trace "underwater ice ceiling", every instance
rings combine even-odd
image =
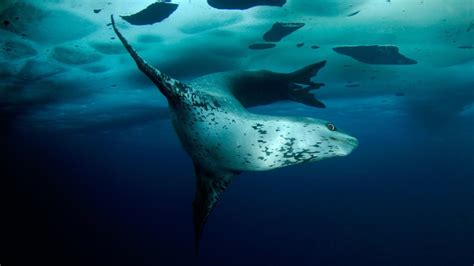
[[[176,78],[186,81],[215,72],[246,69],[265,69],[274,71],[289,72],[308,64],[323,60],[328,60],[327,67],[320,73],[319,79],[327,85],[317,94],[321,99],[403,95],[414,111],[429,109],[433,112],[450,113],[454,116],[472,109],[474,80],[474,21],[472,0],[347,0],[227,1],[223,0],[137,1],[10,0],[0,2],[0,62],[0,96],[1,120],[10,123],[21,117],[46,119],[48,110],[63,110],[61,119],[68,115],[88,121],[96,116],[96,110],[110,114],[133,105],[133,112],[122,115],[121,120],[133,124],[150,115],[150,106],[165,107],[165,100],[149,89],[153,86],[137,71],[110,29],[110,15],[115,14],[119,26],[146,59],[160,69]],[[443,107],[427,103],[443,99]]]

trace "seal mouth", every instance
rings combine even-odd
[[[349,136],[343,136],[343,137],[338,139],[338,145],[342,153],[341,156],[344,156],[349,154],[355,149],[358,147],[359,142],[356,138]]]

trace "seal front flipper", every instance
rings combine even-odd
[[[174,79],[163,73],[151,65],[146,61],[138,55],[138,54],[135,50],[122,35],[116,26],[113,16],[111,14],[111,24],[114,31],[122,43],[125,48],[129,53],[136,63],[139,69],[157,86],[160,91],[169,101],[172,100],[180,95],[183,88],[184,90],[187,86],[179,81]]]
[[[193,219],[195,235],[195,244],[196,254],[198,254],[199,248],[199,244],[203,229],[208,217],[220,199],[225,190],[231,182],[234,176],[238,175],[240,172],[222,171],[210,170],[203,167],[195,161],[194,165],[196,177],[196,191],[195,198],[193,202]]]

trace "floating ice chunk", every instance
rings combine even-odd
[[[257,6],[279,6],[279,7],[283,6],[286,2],[286,0],[208,0],[208,4],[213,7],[219,9],[238,9],[243,10],[251,8]]]
[[[304,26],[306,24],[302,23],[287,23],[275,22],[277,23],[273,24],[272,28],[263,35],[263,39],[266,41],[273,42],[278,42],[285,37]]]
[[[135,14],[127,16],[120,16],[125,20],[131,24],[136,25],[150,25],[155,23],[160,22],[169,17],[178,8],[178,4],[163,2],[157,2],[150,5],[141,11]]]
[[[277,45],[273,43],[257,43],[249,45],[249,49],[256,50],[260,50],[273,48]]]
[[[339,47],[333,48],[334,51],[341,54],[349,56],[353,58],[358,61],[369,64],[399,65],[407,65],[416,64],[417,61],[406,57],[399,53],[398,47],[394,46],[383,46],[373,45],[371,46],[365,46]]]

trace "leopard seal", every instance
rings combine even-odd
[[[341,131],[332,123],[309,117],[289,117],[262,115],[249,112],[233,94],[232,90],[224,89],[219,86],[203,86],[196,88],[181,82],[163,73],[145,61],[128,42],[116,27],[113,16],[111,16],[113,29],[120,40],[139,68],[156,86],[168,101],[172,123],[184,149],[193,161],[196,178],[196,192],[193,204],[193,219],[195,235],[196,253],[199,249],[199,243],[203,229],[209,215],[235,176],[246,171],[264,171],[302,163],[315,162],[323,159],[349,155],[358,145],[357,139]]]

